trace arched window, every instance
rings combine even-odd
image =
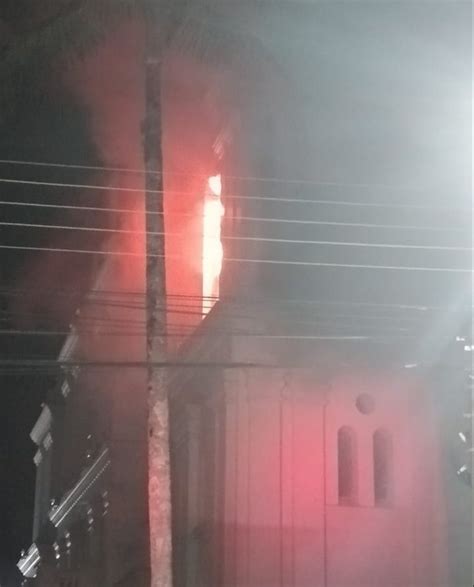
[[[338,491],[339,503],[344,504],[355,503],[357,499],[357,446],[355,433],[350,427],[341,427],[338,432]]]
[[[373,434],[373,469],[374,491],[374,497],[375,505],[383,506],[389,504],[393,497],[393,445],[391,435],[386,431],[379,429]]]

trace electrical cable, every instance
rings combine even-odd
[[[319,320],[313,320],[299,321],[291,320],[291,324],[302,324],[306,326],[317,326],[321,328],[343,329],[362,329],[379,331],[384,332],[409,332],[409,328],[405,327],[398,327],[371,325],[349,324],[345,320],[342,324],[336,319],[329,318]],[[85,334],[89,334],[95,336],[144,336],[146,333],[146,326],[143,322],[142,326],[135,324],[133,329],[126,329],[128,326],[121,325],[122,330],[119,329],[119,325],[115,324],[116,328],[109,330],[103,330],[99,328],[89,329],[75,325],[74,333],[78,335]],[[176,336],[191,334],[202,334],[198,328],[202,322],[192,324],[180,322],[168,322],[166,332],[156,332],[155,337],[171,335]],[[46,330],[32,329],[28,330],[14,329],[0,329],[0,335],[19,336],[68,336],[73,332],[70,330],[66,331],[62,330]],[[221,334],[258,336],[268,334],[264,332],[256,332],[239,329],[224,329],[211,326],[209,332]],[[111,329],[113,325],[108,324],[107,327]],[[251,318],[248,316],[244,318]]]
[[[430,226],[408,225],[369,223],[360,223],[336,221],[279,218],[254,216],[240,216],[238,221],[289,224],[316,226],[333,226],[359,228],[366,228],[406,230],[432,231],[437,232],[464,232],[462,228],[457,228],[441,226]],[[56,204],[43,204],[27,202],[0,201],[0,205],[6,205],[24,207],[37,207],[44,208],[65,209],[120,214],[135,214],[158,215],[163,216],[166,212],[156,212],[136,210],[128,208],[118,208]],[[168,213],[172,217],[177,217],[195,219],[196,215],[185,213]]]
[[[244,181],[266,182],[270,183],[285,184],[310,185],[332,187],[347,187],[365,189],[379,189],[393,191],[404,191],[418,193],[422,191],[420,188],[405,186],[397,186],[382,184],[370,184],[346,182],[337,182],[310,180],[301,178],[285,179],[274,177],[242,176],[234,175],[226,175],[226,178]],[[209,175],[201,174],[193,174],[182,172],[164,172],[133,168],[98,166],[72,164],[52,163],[33,161],[27,161],[0,159],[1,164],[69,169],[79,169],[91,171],[105,171],[110,172],[158,175],[189,177],[207,179]]]
[[[0,359],[0,368],[13,368],[17,367],[26,368],[49,368],[55,370],[62,370],[71,367],[78,367],[82,369],[86,367],[93,368],[151,368],[187,367],[194,368],[196,367],[207,368],[213,367],[218,368],[249,368],[254,367],[261,368],[268,367],[272,368],[274,366],[256,363],[236,362],[202,362],[180,361],[79,361],[37,360],[19,359]]]
[[[294,310],[291,319],[291,323],[312,324],[320,324],[330,320],[335,321],[339,320],[392,322],[394,321],[398,323],[420,324],[421,317],[408,317],[380,315],[340,314],[328,313],[326,309],[323,318],[315,320],[296,318]],[[146,320],[138,320],[107,317],[92,315],[84,315],[80,314],[74,321],[81,324],[85,322],[101,323],[117,325],[123,325],[146,326]],[[57,321],[52,318],[50,314],[0,310],[0,321],[33,320],[39,320],[42,324],[46,321],[56,324]],[[208,313],[204,311],[192,311],[175,309],[164,306],[158,306],[158,310],[166,311],[167,315],[178,316],[195,316],[203,319]],[[224,318],[232,320],[239,319],[251,319],[255,318],[256,308],[254,312],[249,308],[246,314],[229,314],[227,311]],[[318,318],[317,314],[319,310],[313,310],[310,315]],[[285,315],[285,310],[279,313]],[[292,311],[286,310],[287,315]],[[146,309],[143,306],[142,311]]]
[[[37,367],[50,366],[57,369],[63,369],[68,367],[79,366],[77,367],[98,365],[105,366],[128,366],[159,367],[188,365],[195,366],[225,366],[227,363],[185,362],[163,361],[164,362],[150,361],[89,361],[85,360],[71,361],[70,360],[64,361],[56,359],[33,360],[25,358],[20,359],[0,359],[0,367],[29,366]],[[359,336],[350,335],[334,336],[308,336],[304,337],[298,336],[293,338],[298,340],[302,339],[311,340],[342,342],[361,342],[393,343],[402,340],[416,340],[416,337]],[[238,365],[245,366],[265,366],[254,363],[238,363]],[[270,338],[285,339],[291,339],[293,337],[279,336],[269,335]],[[281,365],[276,368],[282,369]]]
[[[221,235],[220,240],[227,240],[267,242],[290,244],[342,246],[369,248],[408,249],[413,250],[437,250],[461,252],[473,252],[474,248],[464,247],[445,246],[431,245],[416,245],[381,243],[365,243],[359,242],[337,241],[294,239],[287,239],[263,237],[243,236]],[[51,229],[73,231],[99,232],[125,234],[162,236],[186,240],[190,236],[182,233],[175,233],[146,231],[123,229],[117,229],[102,227],[89,227],[65,225],[58,225],[0,221],[0,226],[5,226],[17,228]]]
[[[435,206],[416,204],[409,204],[378,202],[319,199],[292,197],[285,195],[255,195],[226,193],[222,196],[225,201],[232,200],[245,200],[294,204],[303,204],[329,206],[356,207],[397,209],[418,210],[426,210],[445,213],[446,211],[461,212],[469,212],[468,208],[459,207]],[[164,194],[168,196],[196,196],[195,192],[172,190],[148,190],[144,187],[130,187],[111,185],[83,184],[56,182],[48,182],[41,180],[25,180],[14,178],[0,178],[0,183],[7,183],[38,186],[103,191],[113,192],[114,196],[123,193],[149,193]]]
[[[199,303],[203,301],[215,302],[221,301],[227,304],[246,305],[250,304],[255,305],[298,305],[306,307],[314,305],[321,306],[336,306],[382,308],[397,310],[414,310],[424,312],[431,310],[444,310],[450,307],[449,305],[424,305],[396,304],[373,302],[342,301],[289,298],[254,297],[216,296],[206,296],[195,294],[185,294],[169,293],[164,296],[167,300],[182,300]],[[89,298],[110,298],[114,296],[122,296],[126,298],[132,298],[145,299],[146,294],[142,291],[106,290],[88,290],[86,294],[87,301],[93,301]],[[0,294],[19,296],[24,295],[28,296],[32,294],[32,289],[6,286],[0,286]],[[79,296],[77,292],[72,293],[68,290],[59,288],[41,288],[42,292],[49,295],[69,297]],[[140,308],[144,308],[143,304]]]
[[[247,263],[310,267],[345,268],[358,269],[408,271],[437,272],[454,273],[472,273],[471,269],[464,269],[448,267],[403,266],[389,265],[356,264],[290,260],[289,261],[272,259],[240,258],[235,258],[225,257],[223,262]],[[116,256],[123,256],[141,258],[146,256],[138,253],[119,251],[108,251],[46,247],[37,247],[0,244],[0,249],[29,251],[95,255]],[[149,254],[147,258],[183,259],[184,257],[177,255],[171,255]]]

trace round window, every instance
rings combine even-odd
[[[375,402],[372,396],[368,394],[360,394],[356,399],[356,406],[359,412],[366,415],[372,413],[375,408]]]

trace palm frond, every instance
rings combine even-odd
[[[206,12],[195,10],[188,12],[174,38],[170,49],[212,67],[217,71],[230,74],[239,88],[241,96],[248,95],[249,90],[253,95],[267,89],[269,79],[286,79],[292,86],[291,73],[272,45],[260,32],[258,26],[249,26],[247,15],[243,17],[234,11],[223,10],[219,0],[207,0],[211,5]],[[218,10],[213,9],[213,4]],[[258,4],[260,0],[253,2]]]
[[[154,17],[159,18],[165,23],[165,45],[172,51],[206,63],[217,68],[238,68],[240,72],[255,72],[257,56],[265,58],[265,50],[259,40],[241,27],[237,27],[229,11],[223,10],[220,0],[126,0],[74,0],[61,8],[55,16],[33,31],[15,38],[2,53],[0,64],[0,122],[11,114],[17,102],[30,94],[30,88],[47,87],[54,71],[85,55],[126,17],[148,18],[147,11],[152,10]]]
[[[80,57],[85,54],[125,17],[133,14],[137,6],[137,0],[80,0],[67,10],[61,11],[53,18],[38,28],[26,34],[17,35],[4,50],[0,64],[0,118],[6,118],[13,108],[17,99],[28,94],[31,87],[41,87],[50,75],[55,64],[63,63]]]
[[[254,35],[243,27],[237,25],[230,12],[213,10],[220,5],[219,0],[213,0],[204,5],[194,4],[185,14],[178,26],[170,44],[170,49],[178,54],[182,54],[220,69],[238,69],[240,73],[247,72],[254,72],[258,61],[268,57],[261,41]]]

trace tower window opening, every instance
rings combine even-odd
[[[202,272],[203,316],[209,312],[219,297],[219,281],[222,268],[223,252],[221,237],[221,228],[224,209],[221,199],[222,191],[222,182],[220,174],[208,178],[207,187],[203,210],[203,240],[202,263]]]
[[[340,504],[354,504],[357,500],[357,455],[356,457],[357,446],[355,433],[350,427],[342,427],[338,432],[337,446],[338,458],[338,496]]]
[[[374,501],[376,506],[381,506],[388,505],[391,501],[393,497],[393,445],[391,435],[383,430],[378,429],[373,436],[373,470],[374,492]]]

